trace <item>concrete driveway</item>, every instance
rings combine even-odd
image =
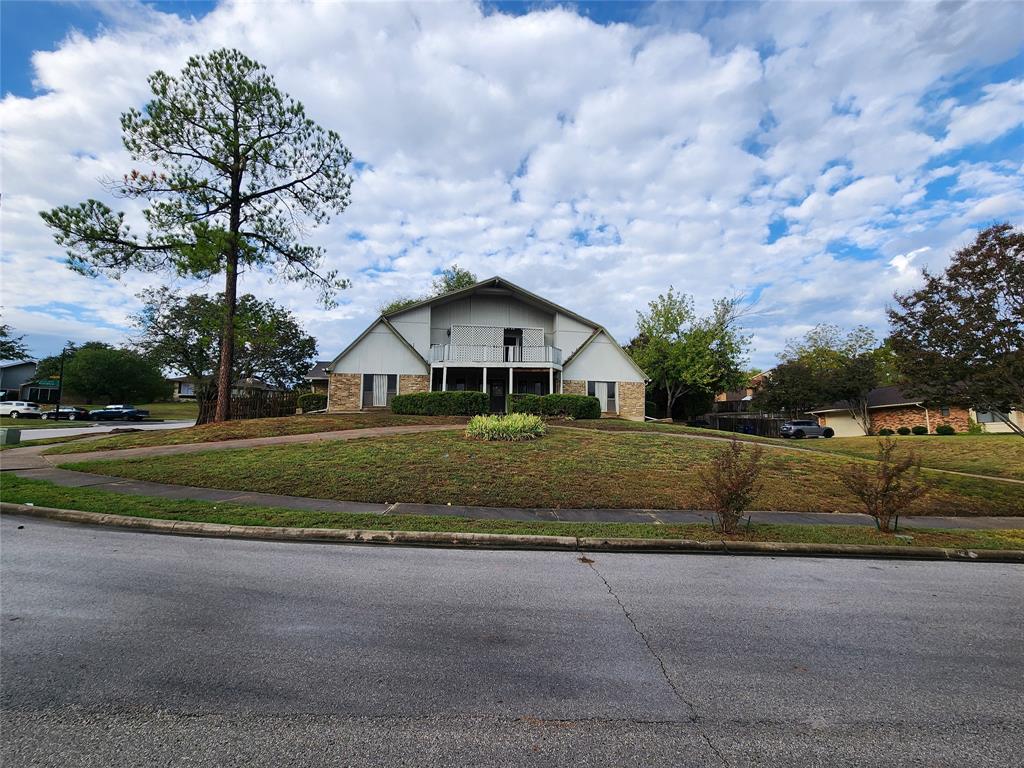
[[[1024,751],[1024,568],[1008,565],[596,554],[589,565],[570,553],[465,551],[286,544],[179,538],[6,517],[0,520],[0,663],[4,766],[59,765],[614,766],[1008,766]]]

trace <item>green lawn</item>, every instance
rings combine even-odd
[[[925,467],[944,469],[1019,479],[1024,479],[1024,438],[1009,434],[893,436],[900,444],[915,451]],[[878,437],[857,437],[822,439],[787,440],[735,434],[739,440],[793,448],[799,448],[872,459],[877,453]],[[605,431],[634,431],[672,433],[722,438],[730,438],[734,433],[655,422],[634,422],[618,419],[582,420],[572,423],[575,427]]]
[[[354,501],[446,503],[502,507],[703,509],[695,469],[722,446],[708,441],[687,441],[654,434],[607,434],[596,430],[588,432],[555,428],[543,439],[524,443],[490,443],[471,440],[458,431],[296,445],[66,464],[67,468],[158,482]],[[766,451],[764,486],[752,507],[756,509],[818,512],[861,511],[842,489],[834,469],[857,458],[792,451]],[[1024,486],[932,473],[934,491],[910,510],[920,514],[954,515],[1024,515]]]
[[[228,440],[301,434],[379,427],[425,424],[464,424],[467,420],[461,417],[430,417],[397,415],[385,412],[303,415],[272,418],[231,421],[170,430],[157,430],[117,435],[92,441],[85,445],[67,445],[47,452],[58,454],[154,446],[223,441]]]
[[[4,501],[129,516],[242,525],[347,529],[494,533],[616,538],[667,538],[705,541],[722,539],[798,543],[882,544],[980,549],[1024,549],[1024,530],[962,531],[905,528],[900,534],[913,536],[910,542],[868,527],[814,525],[753,525],[739,534],[724,537],[706,524],[664,525],[645,524],[532,522],[469,519],[451,516],[411,516],[316,512],[220,503],[131,496],[88,488],[65,488],[41,481],[6,475],[0,493]]]

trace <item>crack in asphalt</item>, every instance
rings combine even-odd
[[[703,726],[695,704],[684,696],[668,672],[665,662],[654,648],[646,634],[640,629],[631,613],[615,591],[607,579],[596,567],[596,563],[593,559],[583,556],[578,559],[590,568],[601,580],[620,608],[634,632],[638,635],[648,651],[658,664],[661,674],[675,697],[686,707],[690,714],[689,718],[691,723],[696,726],[700,735],[711,750],[727,768],[731,765],[724,755],[713,742]]]

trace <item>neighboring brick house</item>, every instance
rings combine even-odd
[[[949,424],[959,432],[967,432],[973,411],[959,406],[928,408],[919,400],[906,396],[896,385],[872,389],[868,397],[871,432],[875,433],[884,428],[895,430],[901,427],[925,426],[932,434],[940,424]],[[866,435],[865,431],[843,404],[835,403],[826,407],[814,409],[808,412],[817,416],[821,425],[832,427],[837,437]]]
[[[387,407],[395,395],[423,391],[478,390],[489,394],[492,411],[504,411],[508,393],[576,393],[597,396],[605,415],[643,420],[646,376],[604,327],[496,276],[459,291],[418,302],[395,312],[381,315],[325,368],[328,379],[328,410],[334,412]]]
[[[332,361],[317,361],[313,368],[303,377],[309,382],[312,392],[326,394],[328,390],[328,385],[329,375],[327,369],[331,362]]]

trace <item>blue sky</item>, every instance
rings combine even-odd
[[[329,265],[354,279],[337,309],[324,310],[299,286],[275,282],[270,274],[245,275],[243,289],[286,303],[318,338],[323,357],[335,355],[392,296],[425,290],[436,270],[456,262],[483,277],[499,274],[605,324],[624,342],[632,335],[636,310],[670,285],[691,294],[702,312],[719,296],[743,295],[750,303],[751,363],[770,366],[786,340],[822,321],[886,331],[884,310],[893,293],[915,286],[921,266],[939,267],[980,228],[995,221],[1021,222],[1024,205],[1024,49],[1019,31],[1019,4],[985,4],[446,3],[3,2],[1,6],[4,175],[2,298],[4,321],[26,335],[37,355],[52,353],[65,339],[126,341],[140,290],[165,281],[192,292],[218,288],[165,275],[127,274],[121,281],[91,280],[68,272],[37,211],[106,194],[99,181],[133,166],[120,144],[118,114],[146,100],[146,76],[157,67],[173,72],[192,54],[229,44],[262,61],[318,121],[340,132],[357,158],[351,208],[309,238],[327,249]]]

